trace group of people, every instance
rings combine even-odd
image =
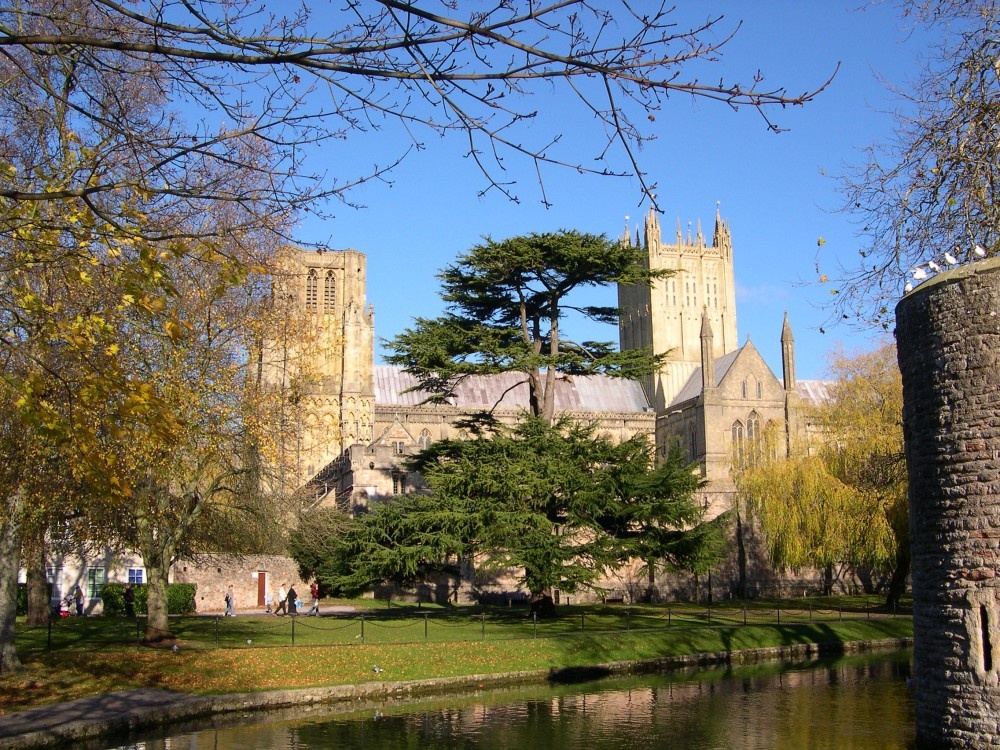
[[[286,584],[282,584],[278,590],[276,602],[269,592],[265,597],[266,613],[272,613],[272,605],[274,605],[273,615],[297,615],[302,604],[294,587],[289,587],[286,592]],[[310,586],[311,606],[306,615],[319,616],[319,593],[318,584],[314,581]]]

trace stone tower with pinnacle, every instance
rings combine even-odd
[[[669,269],[673,274],[655,281],[651,287],[618,285],[618,303],[622,313],[620,323],[620,349],[651,349],[653,353],[669,352],[669,357],[660,370],[642,381],[648,398],[658,413],[663,411],[682,388],[694,370],[702,365],[701,337],[706,323],[712,332],[713,357],[717,358],[738,348],[736,321],[735,290],[731,234],[728,222],[722,220],[717,206],[714,231],[711,244],[706,243],[699,220],[694,235],[689,225],[685,236],[678,221],[674,242],[664,242],[657,213],[652,209],[646,214],[642,235],[637,228],[634,242],[643,251],[650,270]],[[630,246],[634,244],[627,226],[621,241]]]

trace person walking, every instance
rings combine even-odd
[[[311,607],[307,613],[308,615],[319,616],[319,591],[317,582],[313,581],[310,586]]]
[[[135,602],[135,593],[131,583],[127,583],[125,589],[123,596],[126,617],[132,618],[136,617],[134,602]]]
[[[83,591],[78,583],[74,588],[73,597],[75,604],[77,616],[81,617],[84,616],[84,598]]]
[[[290,615],[297,615],[296,603],[297,599],[297,594],[293,586],[290,586],[287,595],[287,613]]]
[[[277,602],[275,606],[274,613],[277,617],[279,615],[287,614],[287,597],[284,583],[278,588]]]
[[[233,584],[230,584],[225,595],[225,601],[226,607],[224,616],[235,616],[235,597]]]

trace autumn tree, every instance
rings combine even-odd
[[[1000,70],[995,63],[1000,52],[1000,8],[991,0],[903,0],[899,4],[905,19],[934,32],[934,42],[914,68],[917,76],[894,87],[896,128],[892,138],[869,146],[864,162],[845,177],[843,188],[846,212],[855,215],[862,243],[855,260],[837,268],[819,252],[818,268],[833,289],[833,317],[890,328],[895,304],[917,267],[933,276],[928,260],[946,268],[946,252],[960,263],[977,260],[976,246],[993,255],[1000,251],[1000,149],[996,133],[997,110],[1000,106]]]
[[[902,387],[893,344],[885,344],[874,351],[850,357],[842,355],[835,358],[832,369],[837,378],[829,402],[818,407],[815,416],[816,434],[810,451],[799,445],[793,458],[777,458],[765,451],[757,460],[746,464],[736,473],[736,486],[750,513],[761,527],[772,563],[782,569],[820,568],[826,572],[826,588],[833,584],[835,566],[846,565],[870,588],[875,585],[886,592],[889,607],[900,600],[909,571],[909,542],[907,512],[907,488],[901,423]],[[882,582],[868,580],[873,572]]]
[[[620,351],[610,342],[573,340],[561,326],[569,312],[597,322],[618,323],[618,308],[577,304],[572,294],[586,288],[614,283],[647,284],[664,273],[649,270],[638,249],[602,236],[564,230],[554,233],[532,234],[496,242],[488,237],[439,274],[448,314],[436,319],[417,318],[415,325],[388,343],[387,362],[401,366],[417,377],[421,389],[439,399],[447,399],[459,382],[469,376],[512,371],[523,374],[528,385],[530,413],[552,424],[555,417],[555,393],[558,380],[568,375],[594,374],[638,378],[652,371],[665,355],[636,350]]]

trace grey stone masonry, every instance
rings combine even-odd
[[[904,391],[903,423],[908,470],[914,616],[916,729],[919,747],[1000,748],[1000,493],[1000,260],[984,260],[949,270],[918,286],[898,303],[896,310],[898,356]]]

